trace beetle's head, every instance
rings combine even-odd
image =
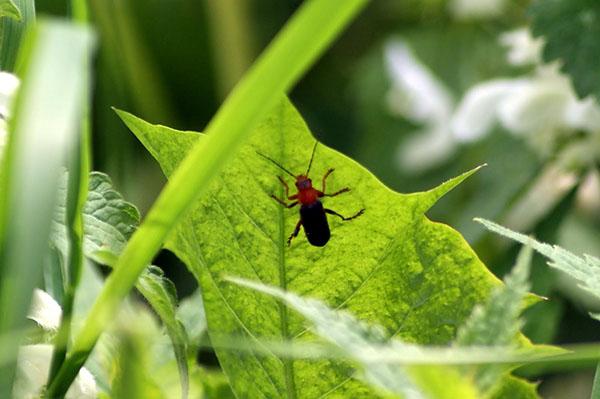
[[[300,175],[296,177],[296,181],[295,184],[298,190],[303,190],[312,188],[312,181],[308,176],[304,175]]]

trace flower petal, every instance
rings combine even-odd
[[[62,314],[62,310],[60,306],[50,295],[43,291],[36,288],[33,293],[30,309],[27,318],[33,320],[46,330],[56,331],[59,327]]]
[[[417,132],[400,146],[397,153],[397,162],[400,168],[405,171],[411,173],[418,173],[439,165],[447,160],[455,151],[456,143],[447,128],[447,124],[438,124],[429,126],[422,130]]]
[[[5,118],[10,114],[10,107],[14,96],[19,86],[20,82],[18,78],[14,75],[10,73],[0,71],[0,117]]]
[[[508,47],[507,60],[509,64],[516,66],[523,66],[537,64],[541,63],[541,55],[543,44],[543,40],[540,38],[534,38],[528,28],[521,28],[519,29],[503,33],[499,39],[500,43],[506,47]]]
[[[493,127],[497,119],[498,107],[506,98],[511,98],[516,92],[522,88],[526,81],[518,79],[499,79],[485,82],[472,87],[466,94],[458,106],[456,111],[451,121],[451,130],[454,137],[460,141],[468,142],[473,141],[481,137],[490,131]]]
[[[455,18],[459,20],[484,19],[500,16],[506,10],[507,0],[451,0],[448,6],[449,13]]]
[[[504,127],[513,133],[522,134],[534,134],[545,131],[551,131],[563,126],[564,115],[566,107],[570,100],[570,92],[568,84],[562,79],[544,77],[533,79],[505,98],[498,110],[499,119]]]
[[[15,381],[13,388],[13,397],[18,398],[38,398],[47,380],[53,348],[52,345],[43,344],[41,345],[25,345],[20,348],[17,363],[17,371]],[[86,369],[82,367],[77,377],[69,389],[66,395],[66,399],[95,399],[98,393],[95,380],[91,373]]]
[[[394,40],[386,44],[384,50],[387,69],[393,85],[388,94],[388,104],[392,111],[409,119],[414,122],[420,122],[449,120],[453,106],[453,101],[448,91],[444,86],[426,67],[422,65],[405,42],[401,40]]]

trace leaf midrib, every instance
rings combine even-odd
[[[279,275],[279,284],[282,290],[287,291],[287,283],[285,249],[286,236],[285,227],[285,216],[283,207],[278,207],[279,231],[278,259]],[[285,357],[282,360],[284,368],[284,375],[287,397],[290,399],[296,399],[296,391],[293,367],[293,360]],[[284,342],[290,339],[289,328],[288,312],[286,305],[281,301],[277,301],[280,315],[280,326]],[[283,131],[284,108],[282,106],[279,111],[280,115],[278,119],[279,123],[279,140],[281,151],[279,159],[283,159],[285,152],[285,141]],[[280,193],[283,193],[283,188],[280,188]]]

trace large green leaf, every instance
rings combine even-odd
[[[327,181],[328,192],[348,186],[353,191],[325,201],[326,206],[348,216],[365,207],[365,215],[349,222],[329,218],[332,236],[328,244],[321,248],[310,246],[301,232],[289,248],[285,242],[299,218],[297,209],[284,209],[268,196],[272,193],[282,196],[283,188],[276,178],[282,171],[255,153],[261,151],[296,173],[305,172],[315,139],[293,106],[285,100],[261,123],[248,142],[209,188],[209,192],[179,226],[166,245],[185,261],[201,283],[210,335],[237,334],[254,339],[310,339],[302,319],[274,300],[229,284],[222,279],[224,274],[235,275],[293,291],[303,296],[319,298],[335,309],[347,309],[360,318],[383,326],[387,335],[398,337],[408,342],[442,344],[450,341],[475,304],[483,301],[498,281],[483,265],[458,232],[445,225],[429,221],[423,214],[441,197],[475,171],[467,173],[424,193],[400,194],[388,189],[359,164],[323,145],[317,146],[311,173],[320,189],[320,178],[330,166],[337,168]],[[371,397],[375,394],[361,382],[352,378],[353,369],[345,364],[328,361],[305,361],[244,354],[217,348],[217,355],[237,394],[242,397],[300,397],[315,398],[325,394],[347,397]],[[169,176],[201,135],[149,124],[125,112],[119,115],[158,161]]]

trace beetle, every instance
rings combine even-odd
[[[280,175],[278,178],[284,188],[286,199],[294,202],[288,204],[285,200],[278,197],[274,194],[270,196],[287,209],[300,205],[300,220],[298,221],[294,230],[287,240],[288,246],[291,245],[291,241],[298,235],[301,227],[303,227],[307,238],[311,245],[319,247],[326,245],[330,238],[330,231],[326,214],[334,215],[338,217],[343,221],[349,221],[362,215],[366,209],[359,210],[355,215],[349,217],[345,217],[333,210],[324,207],[320,199],[324,197],[333,197],[351,190],[347,187],[330,194],[326,194],[326,180],[334,170],[333,167],[327,170],[322,179],[322,190],[318,190],[313,187],[309,174],[318,142],[315,142],[307,169],[305,174],[295,175],[280,164],[268,156],[257,151],[258,154],[273,163],[282,170],[295,179],[295,185],[298,191],[295,195],[289,195],[289,187],[285,180]]]

